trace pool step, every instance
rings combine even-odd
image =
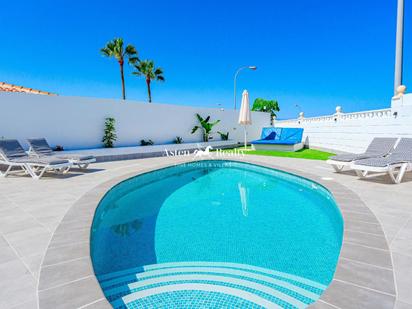
[[[157,303],[169,303],[175,299],[174,295],[179,295],[176,301],[180,302],[185,299],[189,305],[191,301],[215,302],[219,299],[224,302],[224,299],[242,303],[241,307],[249,308],[279,308],[304,308],[318,299],[327,286],[305,278],[282,272],[244,264],[209,262],[177,262],[149,265],[142,267],[129,269],[98,276],[100,284],[106,296],[115,308],[134,307],[144,307],[144,302],[153,305]],[[202,293],[201,297],[191,295]],[[199,305],[209,307],[207,304]]]

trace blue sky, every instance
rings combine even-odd
[[[233,107],[233,74],[237,67],[244,65],[257,65],[259,70],[243,72],[238,78],[238,92],[240,97],[242,89],[248,89],[252,100],[257,97],[278,100],[281,108],[280,118],[295,117],[301,108],[307,116],[333,113],[336,105],[342,105],[345,112],[388,107],[393,93],[393,77],[396,18],[396,0],[362,0],[328,1],[324,0],[252,1],[155,1],[53,1],[49,0],[3,2],[0,16],[3,34],[0,51],[0,80],[65,95],[120,98],[121,92],[118,64],[101,56],[99,51],[109,39],[120,36],[137,48],[141,59],[152,59],[165,70],[166,83],[153,85],[153,102],[216,107],[220,104],[227,108]],[[412,86],[412,59],[406,55],[411,54],[412,42],[407,38],[411,36],[412,7],[407,6],[405,20],[404,84]],[[145,80],[130,75],[130,69],[126,69],[126,90],[128,99],[146,101]]]

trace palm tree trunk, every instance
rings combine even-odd
[[[120,66],[120,70],[122,86],[122,97],[124,101],[126,99],[125,88],[124,71],[123,67],[124,63],[123,62],[119,62]]]
[[[146,79],[148,94],[149,103],[153,102],[152,101],[151,94],[151,89],[150,84],[151,80],[150,79]]]

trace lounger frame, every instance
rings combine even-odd
[[[23,171],[25,174],[29,174],[28,170],[25,164],[25,163],[12,162],[7,160],[7,158],[5,158],[0,152],[0,165],[4,165],[8,167],[7,168],[5,172],[0,171],[0,177],[6,177],[11,174],[15,172],[19,172]],[[12,171],[13,167],[18,167],[22,170],[16,170]]]
[[[340,172],[345,168],[343,167],[351,166],[353,162],[351,161],[347,162],[343,161],[339,161],[330,159],[326,161],[326,163],[332,166],[335,171],[339,173]]]
[[[52,165],[48,164],[37,163],[31,162],[16,162],[10,161],[0,153],[0,164],[8,166],[5,172],[0,172],[0,177],[6,177],[11,174],[15,172],[20,172],[20,170],[16,171],[12,171],[13,167],[19,167],[26,175],[30,175],[33,179],[37,180],[41,178],[45,173],[49,171],[53,171],[59,174],[65,174],[69,171],[73,164],[71,162],[59,164]]]
[[[87,160],[81,160],[73,158],[70,158],[70,155],[66,155],[62,156],[59,158],[59,154],[55,153],[57,152],[52,151],[50,156],[53,156],[60,159],[64,159],[67,160],[72,163],[72,164],[77,166],[81,169],[87,169],[90,164],[96,162],[96,158],[92,158]],[[42,154],[35,151],[32,146],[30,146],[28,151],[28,155],[35,156],[39,158],[46,155],[42,155]],[[29,143],[30,145],[30,140]]]
[[[359,178],[368,178],[380,176],[385,175],[389,175],[393,183],[397,184],[401,183],[402,180],[406,172],[412,171],[412,162],[404,162],[402,163],[390,164],[387,166],[382,167],[372,166],[360,165],[353,163],[351,167],[356,173]]]
[[[360,154],[355,154],[351,153],[346,155],[352,156],[352,160],[343,159],[345,160],[340,160],[333,158],[326,161],[326,163],[332,166],[335,172],[339,173],[346,167],[351,168],[355,161],[371,158],[378,157],[383,157],[390,154],[393,150],[399,139],[394,137],[375,137],[369,144],[365,152]],[[377,149],[377,143],[381,143],[379,149]],[[337,155],[338,158],[341,155]]]
[[[45,172],[52,171],[58,174],[67,174],[72,166],[74,164],[69,161],[69,164],[67,163],[53,165],[36,163],[27,163],[25,164],[28,172],[32,178],[37,180],[41,178],[44,174]]]
[[[88,160],[80,160],[74,159],[67,157],[64,158],[65,159],[72,163],[72,164],[77,166],[81,169],[87,169],[90,164],[96,162],[96,158],[92,158]],[[27,154],[40,158],[43,156],[34,151],[32,147],[30,147]],[[59,158],[59,155],[57,154],[52,154],[57,158]],[[63,157],[61,158],[62,160],[63,158]]]

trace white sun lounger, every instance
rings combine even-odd
[[[336,172],[342,171],[344,167],[350,167],[354,161],[369,158],[382,157],[389,154],[393,149],[398,139],[396,138],[379,138],[381,137],[373,139],[364,153],[356,154],[351,153],[347,154],[343,154],[334,156],[327,160],[326,163],[332,165],[332,166]]]
[[[5,172],[0,172],[0,177],[5,177],[12,173],[13,167],[17,167],[24,171],[25,173],[30,175],[34,179],[39,179],[43,176],[45,172],[52,171],[60,173],[67,173],[72,165],[68,160],[52,158],[38,158],[29,156],[24,150],[17,140],[0,140],[0,164],[8,166]]]
[[[39,138],[37,139],[29,139],[27,140],[30,146],[29,153],[30,155],[34,155],[40,157],[54,157],[57,159],[64,159],[68,160],[82,169],[86,169],[90,164],[96,162],[96,158],[93,156],[84,156],[73,154],[60,154],[52,150],[45,138]]]
[[[374,177],[385,174],[388,174],[394,183],[399,184],[402,180],[406,172],[412,170],[412,138],[401,138],[396,148],[388,156],[377,158],[373,158],[358,160],[352,163],[351,168],[355,170],[357,174],[360,178]]]

